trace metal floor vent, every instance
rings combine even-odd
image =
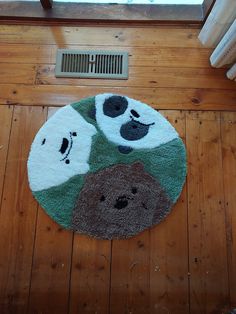
[[[88,51],[80,50],[62,49],[58,49],[56,62],[55,75],[57,77],[87,78],[99,78],[122,79],[128,79],[128,52],[101,51]]]

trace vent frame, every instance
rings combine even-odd
[[[90,78],[117,79],[128,79],[128,69],[129,63],[128,61],[129,53],[124,51],[95,50],[94,50],[57,49],[56,59],[55,76],[59,78]],[[81,56],[74,60],[77,61],[72,61],[75,56]],[[82,66],[80,63],[80,69],[78,62],[82,61]],[[102,60],[99,60],[99,56],[102,58]],[[66,68],[70,71],[64,71]],[[83,72],[77,70],[81,70],[83,68]],[[84,63],[89,62],[86,64]],[[103,73],[108,72],[110,73]]]

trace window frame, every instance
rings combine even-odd
[[[29,1],[13,1],[15,2],[3,1],[0,2],[1,6],[0,15],[1,22],[9,22],[14,21],[23,22],[27,21],[36,22],[44,22],[47,24],[53,23],[54,24],[69,23],[69,24],[85,22],[113,23],[117,24],[128,23],[154,24],[158,23],[177,24],[181,23],[188,24],[203,24],[213,5],[216,0],[204,0],[203,4],[195,5],[172,5],[132,4],[103,4],[69,3],[57,2],[52,4],[52,0],[41,0],[37,2]]]

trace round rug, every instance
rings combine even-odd
[[[158,112],[147,105],[136,100],[124,96],[109,94],[100,94],[63,107],[56,112],[39,130],[32,144],[28,160],[28,174],[30,186],[34,196],[52,219],[65,228],[101,239],[128,238],[158,223],[165,218],[180,195],[186,176],[186,156],[185,147],[174,127]]]

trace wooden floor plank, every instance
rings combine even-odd
[[[32,44],[57,44],[59,48],[62,48],[69,44],[93,45],[118,46],[134,46],[151,47],[155,46],[160,47],[191,47],[202,48],[201,44],[197,38],[198,37],[199,29],[187,28],[183,27],[178,29],[176,26],[158,27],[102,27],[94,26],[84,27],[40,26],[36,26],[32,27],[24,25],[2,25],[0,29],[0,43],[21,43]]]
[[[186,189],[185,187],[177,204],[173,207],[172,211],[162,223],[151,229],[150,234],[150,307],[151,313],[164,313],[187,314],[189,311],[189,297],[188,274],[188,241],[187,218],[187,200]],[[185,113],[177,111],[169,111],[160,111],[175,127],[183,140],[185,140]]]
[[[11,127],[12,118],[13,108],[12,106],[0,106],[0,124],[1,128],[0,137],[0,207],[1,205],[1,198],[2,194],[5,171],[6,161],[9,143],[9,139]]]
[[[188,157],[188,206],[189,228],[189,252],[190,274],[190,308],[192,314],[206,313],[220,313],[223,308],[229,301],[227,256],[226,243],[224,199],[223,189],[221,151],[220,130],[220,114],[214,112],[196,113],[192,112],[187,115],[186,126]]]
[[[110,254],[111,250],[111,242],[107,240],[98,240],[86,236],[75,234],[74,238],[73,253],[71,278],[70,297],[70,314],[85,313],[109,314],[109,298],[110,268],[111,258]]]
[[[17,64],[1,63],[0,66],[0,84],[5,83],[17,84],[21,83],[26,84],[34,84],[36,73],[36,69],[35,65],[27,64]]]
[[[26,163],[30,147],[33,137],[45,119],[45,110],[39,107],[21,107],[15,106],[10,139],[3,194],[0,219],[0,314],[19,313],[25,313],[27,308],[31,270],[33,248],[37,208],[37,204],[33,197],[28,185]]]
[[[123,94],[133,98],[138,99],[148,104],[157,109],[194,110],[223,110],[236,111],[236,92],[232,90],[206,89],[166,88],[144,88],[120,87],[86,86],[71,86],[49,85],[43,85],[31,86],[19,84],[5,84],[0,87],[2,87],[2,92],[0,95],[0,104],[40,105],[47,106],[62,106],[77,101],[82,98],[87,97],[101,93],[107,93],[111,92],[119,94]]]
[[[47,120],[55,114],[56,112],[57,111],[61,108],[57,107],[49,107],[48,109]]]
[[[29,313],[36,313],[53,314],[51,313],[63,314],[67,313],[68,308],[69,296],[70,269],[71,265],[72,245],[73,233],[62,228],[48,216],[42,208],[39,208],[37,220],[35,245],[34,249],[31,284],[29,303]],[[55,108],[49,108],[49,112],[48,117],[55,113]]]
[[[0,63],[22,64],[20,63],[27,64],[33,64],[44,63],[48,64],[55,63],[55,61],[57,46],[55,45],[49,45],[27,44],[20,43],[16,44],[14,43],[10,44],[2,43],[0,46]]]
[[[66,49],[75,49],[86,50],[90,49],[101,50],[107,49],[113,51],[127,51],[129,54],[129,66],[148,66],[176,67],[209,68],[209,58],[212,51],[211,49],[182,48],[176,47],[116,47],[108,45],[107,47],[99,45],[87,46],[77,44],[75,45],[66,45]],[[2,63],[47,64],[55,64],[56,60],[57,45],[47,45],[25,44],[0,44],[0,62]]]
[[[235,213],[236,195],[235,191],[236,183],[236,113],[225,112],[221,114],[221,133],[222,145],[223,167],[224,192],[225,196],[226,219],[228,250],[229,274],[231,307],[236,307],[236,211]]]
[[[189,88],[207,88],[228,89],[235,90],[236,94],[236,86],[235,82],[228,79],[225,75],[225,69],[217,69],[209,68],[205,69],[193,68],[187,68],[151,67],[147,69],[146,67],[129,67],[129,76],[128,80],[95,79],[73,78],[55,78],[55,65],[43,65],[38,67],[36,83],[38,84],[53,85],[70,85],[95,86],[128,87],[138,87],[142,88],[145,87],[150,88],[160,87]]]
[[[149,229],[140,234],[127,240],[113,240],[112,251],[111,278],[110,303],[110,314],[131,313],[140,314],[149,313],[149,295],[150,291],[149,256],[150,252],[149,241]]]
[[[50,314],[55,313],[62,314],[67,313],[68,307],[70,273],[72,246],[72,233],[59,227],[44,211],[42,208],[39,208],[37,223],[37,227],[35,245],[33,261],[32,274],[29,307],[29,313],[41,313]]]

